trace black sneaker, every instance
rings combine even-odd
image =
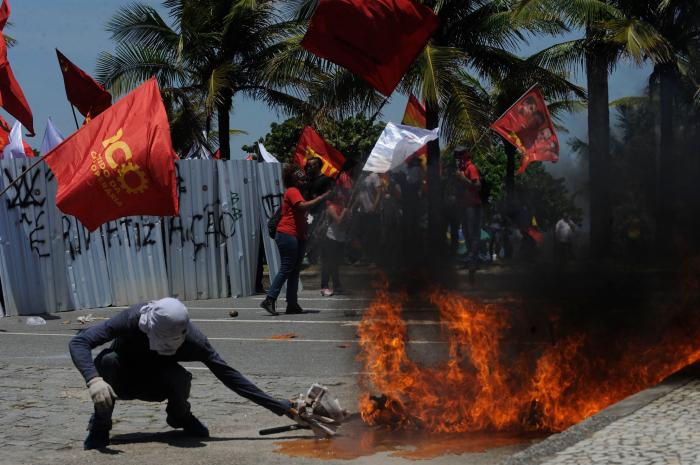
[[[286,309],[285,314],[300,314],[304,313],[304,311],[297,302],[296,304],[288,305]]]
[[[264,309],[269,313],[274,316],[275,316],[279,315],[275,308],[275,300],[272,299],[268,297],[267,297],[261,302],[260,307]]]
[[[105,449],[109,444],[109,430],[90,430],[88,435],[84,442],[84,450]]]
[[[176,429],[183,428],[183,432],[189,436],[194,437],[206,438],[210,436],[208,428],[197,419],[191,412],[184,420],[175,420],[170,417],[166,418],[168,425]]]

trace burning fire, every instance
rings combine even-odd
[[[448,347],[447,361],[436,367],[421,366],[407,355],[408,329],[400,313],[407,297],[392,298],[386,290],[380,290],[359,325],[361,353],[359,357],[368,373],[362,382],[365,391],[360,400],[360,409],[363,420],[370,425],[382,425],[397,429],[419,429],[434,432],[519,431],[559,431],[583,420],[615,402],[657,383],[678,370],[700,359],[700,344],[695,331],[689,331],[685,338],[675,334],[662,337],[654,344],[629,341],[616,358],[591,355],[584,335],[570,336],[547,346],[534,348],[514,356],[515,362],[505,360],[502,341],[509,324],[509,313],[502,308],[479,304],[460,295],[440,290],[431,293],[430,301],[438,309],[443,333]]]

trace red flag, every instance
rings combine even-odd
[[[216,160],[220,160],[221,158],[221,151],[220,149],[216,149],[218,150],[213,154],[212,158]]]
[[[294,157],[296,162],[300,167],[304,168],[308,159],[315,157],[320,158],[323,164],[322,169],[322,173],[327,176],[332,178],[336,178],[345,163],[345,157],[339,151],[329,144],[310,126],[306,126],[303,131],[295,151]]]
[[[0,155],[5,146],[9,143],[10,133],[12,128],[5,119],[0,116]],[[33,157],[35,156],[34,152],[30,146],[23,140],[23,146],[24,152],[27,157]]]
[[[411,94],[408,101],[403,118],[402,124],[425,129],[427,125],[425,106],[412,94]],[[420,157],[422,164],[427,165],[427,146],[424,146],[411,156],[415,156]]]
[[[31,137],[35,134],[33,123],[33,116],[22,90],[17,81],[13,73],[7,57],[7,48],[4,36],[2,32],[10,14],[10,8],[7,0],[2,0],[0,7],[0,106],[22,123],[30,132]]]
[[[124,216],[139,215],[170,216],[178,214],[178,203],[176,173],[174,163],[176,156],[172,147],[168,119],[155,78],[150,79],[68,138],[45,157],[58,182],[56,205],[65,213],[75,216],[91,231],[97,229],[101,224]]]
[[[383,94],[389,96],[393,91],[414,60],[424,47],[438,25],[438,18],[431,9],[411,0],[320,0],[301,45],[310,52],[346,68],[362,78]]]
[[[559,158],[559,144],[548,108],[542,95],[537,86],[533,86],[500,118],[490,127],[497,132],[518,148],[523,155],[522,164],[518,172],[523,173],[529,164],[535,161],[548,161],[557,162]]]
[[[67,97],[70,103],[76,107],[83,116],[93,119],[112,105],[112,96],[97,82],[89,75],[70,61],[56,48],[56,52],[63,77]]]
[[[403,118],[402,124],[425,129],[427,124],[426,121],[426,111],[424,106],[415,96],[411,94],[408,101]]]

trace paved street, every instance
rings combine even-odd
[[[421,458],[436,464],[462,463],[493,464],[506,461],[513,464],[700,463],[695,449],[700,433],[700,382],[685,379],[642,393],[561,434],[547,438],[536,436],[523,438],[492,435],[465,437],[413,435],[382,435],[354,420],[343,428],[343,437],[333,441],[315,441],[309,432],[293,432],[273,437],[260,437],[257,430],[289,423],[229,391],[201,365],[185,363],[194,376],[192,392],[193,412],[209,426],[212,437],[204,441],[188,439],[165,425],[164,405],[135,402],[117,402],[111,448],[106,453],[82,451],[82,442],[92,405],[82,378],[72,365],[67,348],[68,339],[83,327],[76,319],[87,314],[106,319],[122,309],[112,308],[50,315],[46,325],[28,326],[25,317],[0,318],[0,464],[50,464],[263,463],[354,463],[403,463]],[[273,395],[287,397],[305,391],[314,380],[328,385],[350,412],[356,412],[357,380],[361,367],[357,361],[356,328],[370,297],[359,294],[323,299],[315,291],[306,290],[300,302],[308,312],[302,315],[271,317],[257,307],[261,297],[187,303],[194,323],[206,333],[223,358]],[[411,335],[411,351],[426,362],[440,354],[443,346],[437,338],[438,326],[431,319],[431,311],[417,304],[406,312]],[[527,343],[538,343],[537,338],[548,339],[548,333],[539,331]],[[234,319],[228,315],[232,308],[240,313]]]
[[[278,417],[229,391],[202,366],[192,363],[184,364],[194,375],[192,394],[193,412],[210,428],[212,437],[204,441],[192,441],[170,430],[165,423],[164,405],[135,402],[117,402],[110,453],[82,452],[82,442],[92,405],[83,381],[71,362],[67,347],[68,339],[83,327],[76,319],[90,313],[99,318],[106,318],[121,310],[111,308],[64,313],[52,315],[45,326],[27,326],[25,317],[0,318],[0,464],[153,463],[308,463],[308,457],[352,459],[354,463],[402,463],[408,459],[401,456],[433,458],[432,463],[453,463],[464,452],[470,463],[495,463],[523,449],[538,438],[476,437],[467,444],[461,439],[449,438],[439,441],[426,441],[426,437],[392,438],[376,437],[356,420],[348,425],[348,441],[338,443],[338,447],[315,441],[308,432],[294,432],[274,437],[262,437],[257,434],[258,429],[288,424],[289,420]],[[368,302],[368,296],[355,295],[323,299],[314,291],[305,291],[300,302],[308,312],[302,315],[272,317],[257,307],[260,298],[187,302],[194,323],[202,329],[225,360],[273,395],[287,397],[306,390],[313,381],[328,385],[349,411],[356,412],[358,365],[355,359],[357,354],[356,327]],[[413,345],[429,359],[435,351],[437,326],[428,321],[418,321],[426,315],[428,309],[414,308],[408,314],[417,321],[412,326]],[[232,307],[240,313],[235,319],[228,316]],[[442,447],[454,453],[445,455]]]

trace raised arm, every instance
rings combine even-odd
[[[314,207],[325,200],[332,192],[328,191],[311,200],[307,201],[302,201],[295,204],[293,208],[299,209],[302,211],[306,211]]]

